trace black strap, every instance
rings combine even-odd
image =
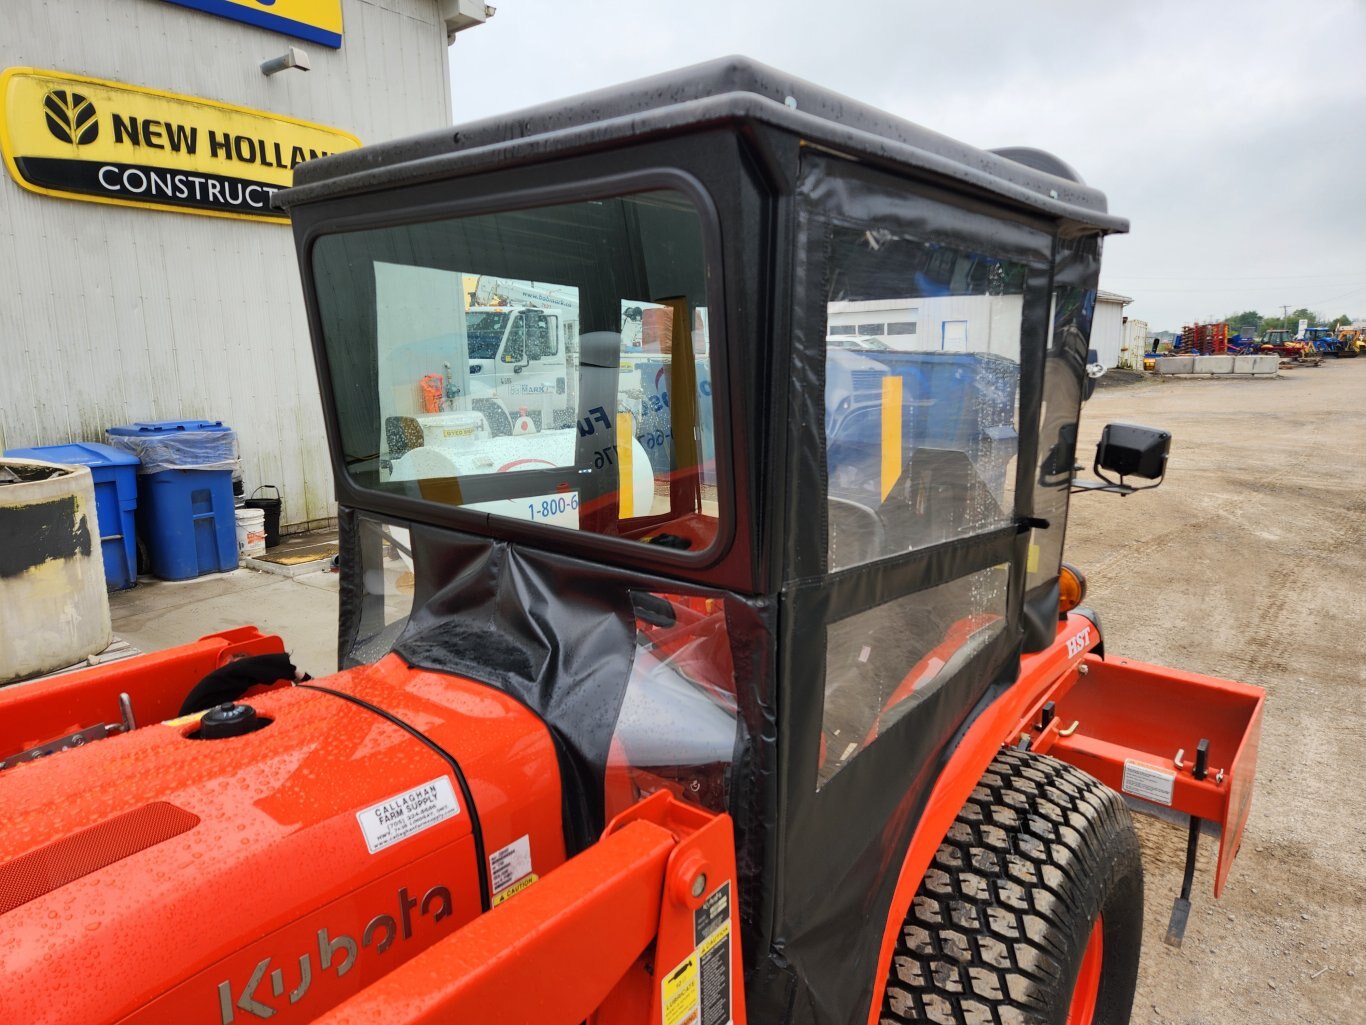
[[[481,909],[486,912],[492,907],[488,865],[481,823],[471,791],[463,771],[454,756],[419,730],[385,710],[356,696],[313,683],[295,683],[297,687],[323,692],[351,702],[372,712],[407,732],[430,748],[447,762],[460,789],[469,814],[477,861]]]

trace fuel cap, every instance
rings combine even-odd
[[[200,720],[199,739],[222,739],[244,735],[261,729],[268,725],[270,720],[259,716],[250,705],[236,703],[225,703],[214,707],[204,713]]]

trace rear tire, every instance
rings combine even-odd
[[[949,1025],[1121,1025],[1130,1021],[1141,941],[1143,886],[1138,844],[1128,810],[1121,797],[1077,769],[1047,757],[1006,749],[995,758],[961,811],[927,871],[902,928],[887,983],[880,1020],[890,1023],[934,1022]],[[1080,1015],[1087,977],[1077,980],[1096,921],[1101,923],[1099,986],[1090,975],[1096,1005],[1092,1016]],[[1068,1019],[1076,995],[1079,1019]]]

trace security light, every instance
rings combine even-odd
[[[269,76],[288,69],[293,68],[303,71],[310,70],[311,64],[307,53],[298,47],[290,46],[283,55],[260,63],[260,69],[264,75]]]

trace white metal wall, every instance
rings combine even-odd
[[[1115,368],[1119,363],[1123,324],[1123,303],[1105,298],[1102,294],[1096,301],[1091,336],[1090,347],[1096,350],[1100,364],[1108,368]]]
[[[1148,325],[1146,321],[1130,318],[1123,323],[1118,365],[1129,369],[1142,370],[1143,355],[1147,349]]]
[[[296,525],[333,516],[332,483],[291,231],[283,225],[127,208],[35,195],[0,175],[0,448],[103,439],[104,427],[141,420],[215,418],[238,430],[247,488],[276,484],[285,498],[283,522]],[[5,30],[0,36],[0,67],[27,66],[83,74],[281,113],[350,131],[369,143],[440,127],[451,122],[446,38],[435,0],[343,0],[344,40],[339,51],[156,0],[4,0]],[[293,44],[307,50],[313,69],[263,76],[257,65]]]
[[[827,327],[856,326],[860,336],[878,337],[893,349],[905,351],[954,351],[987,352],[1019,360],[1022,311],[1022,296],[965,295],[882,300],[835,301],[828,304]],[[896,322],[917,324],[915,334],[891,334],[877,328]],[[947,337],[946,324],[962,323],[963,342],[956,347]]]

